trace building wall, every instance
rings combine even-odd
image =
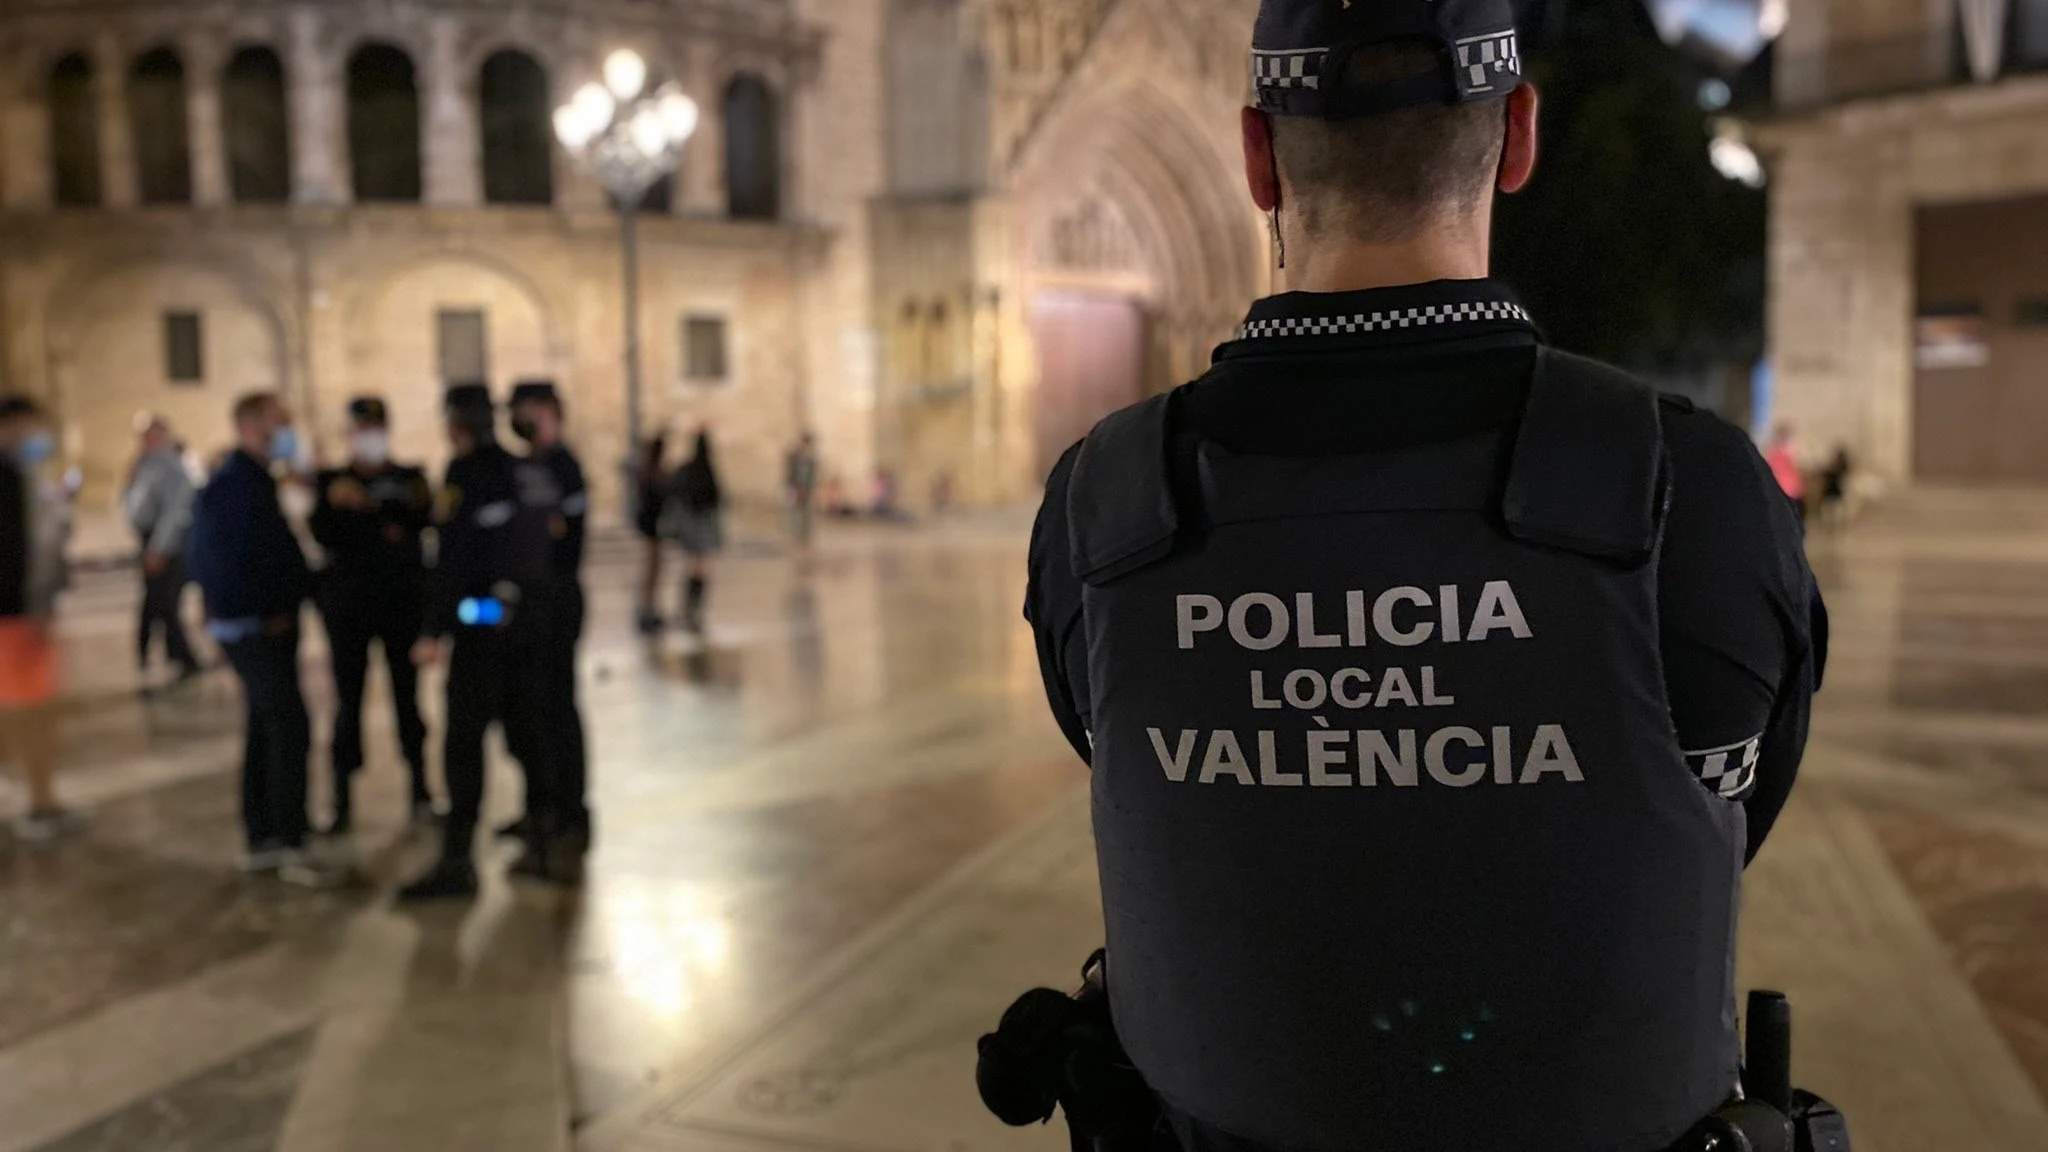
[[[698,99],[704,120],[687,153],[670,216],[643,217],[640,326],[649,424],[714,428],[734,492],[767,501],[777,496],[781,455],[803,427],[824,417],[828,446],[863,462],[864,438],[843,419],[862,364],[817,346],[865,323],[864,202],[881,184],[874,3],[834,0],[812,21],[791,0],[666,0],[535,0],[484,5],[430,0],[342,5],[280,0],[172,8],[137,1],[0,10],[0,385],[50,398],[64,418],[67,451],[88,473],[87,503],[106,508],[124,471],[137,410],[165,411],[201,450],[225,446],[231,397],[256,387],[285,390],[322,452],[340,451],[339,412],[350,395],[375,390],[392,400],[401,453],[439,462],[436,311],[472,307],[487,312],[490,379],[501,391],[520,378],[552,377],[566,389],[573,433],[604,501],[615,494],[625,444],[620,233],[601,191],[566,152],[556,148],[554,207],[483,205],[478,71],[488,55],[510,46],[546,67],[556,102],[596,74],[604,53],[629,45]],[[375,40],[405,49],[414,64],[421,114],[423,196],[420,205],[352,205],[345,62],[358,45]],[[289,206],[230,203],[218,81],[230,50],[248,42],[273,46],[285,64],[294,188]],[[137,52],[170,43],[186,66],[193,204],[140,208],[122,75]],[[723,104],[726,87],[742,71],[765,78],[780,100],[784,163],[782,223],[725,220]],[[47,95],[50,65],[74,50],[93,59],[104,201],[100,208],[54,208]],[[681,317],[694,312],[728,319],[730,379],[711,385],[682,379]],[[174,308],[204,315],[205,380],[193,386],[164,380],[163,313]]]
[[[1847,443],[1868,467],[1893,480],[1910,480],[1913,455],[1913,215],[1916,205],[2019,196],[2048,190],[2048,79],[2033,77],[1849,104],[1776,124],[1763,134],[1772,162],[1770,334],[1779,414],[1800,424],[1812,449]]]

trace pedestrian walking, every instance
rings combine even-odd
[[[121,504],[127,520],[141,542],[142,597],[137,640],[138,669],[147,670],[156,633],[162,633],[166,658],[176,669],[180,682],[196,676],[202,670],[186,634],[181,611],[184,587],[190,582],[184,551],[196,492],[181,449],[168,425],[161,417],[146,414],[140,421],[140,450]]]
[[[799,551],[807,552],[811,545],[814,512],[819,476],[819,465],[814,435],[806,431],[788,455],[785,464],[784,488],[790,537]]]
[[[723,493],[714,460],[712,443],[708,430],[700,429],[696,436],[692,455],[671,480],[668,505],[665,511],[666,534],[676,541],[684,554],[686,570],[683,601],[683,626],[687,631],[702,635],[712,560],[723,547]]]

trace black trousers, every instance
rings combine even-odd
[[[444,736],[444,771],[450,807],[445,827],[444,856],[467,860],[472,850],[484,792],[486,733],[493,723],[502,725],[508,749],[523,763],[530,803],[537,799],[546,810],[550,774],[545,757],[535,750],[546,748],[542,736],[541,676],[530,673],[541,661],[547,621],[529,614],[505,629],[465,629],[456,635],[446,683],[447,712]]]
[[[586,740],[578,700],[577,652],[585,616],[585,598],[580,585],[572,584],[559,596],[540,644],[536,690],[540,721],[530,732],[535,744],[527,748],[511,742],[514,734],[508,729],[508,747],[526,770],[526,813],[540,831],[587,835],[591,825],[586,800],[587,778]]]
[[[339,588],[323,600],[322,612],[328,633],[338,705],[333,731],[332,762],[337,785],[362,767],[364,760],[361,714],[372,642],[380,646],[390,681],[396,725],[402,753],[411,771],[412,799],[417,802],[430,799],[425,767],[425,728],[418,702],[417,671],[411,660],[411,648],[418,638],[421,615],[416,599],[401,596],[382,601],[372,595]]]
[[[242,778],[242,811],[248,845],[252,849],[302,846],[306,836],[307,761],[310,748],[310,722],[301,692],[298,664],[299,632],[296,627],[281,635],[258,635],[226,645],[224,651],[244,688],[247,720]]]
[[[144,590],[138,625],[138,665],[147,666],[155,632],[160,624],[162,628],[167,659],[182,668],[193,668],[198,666],[179,612],[183,590],[190,580],[182,557],[169,557],[164,570],[153,576],[143,573]]]

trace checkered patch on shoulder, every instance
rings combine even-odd
[[[1236,338],[1242,340],[1347,335],[1401,329],[1506,321],[1531,322],[1528,313],[1518,305],[1504,301],[1445,304],[1340,316],[1291,317],[1248,321],[1239,327]]]
[[[1734,801],[1745,800],[1754,789],[1763,736],[1759,734],[1751,739],[1722,747],[1684,753],[1688,766],[1703,785],[1720,797]]]

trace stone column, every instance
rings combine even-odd
[[[353,198],[346,143],[344,74],[347,63],[338,57],[338,49],[325,42],[320,14],[308,8],[292,11],[287,58],[294,199],[302,205],[347,204]]]
[[[683,84],[686,91],[698,104],[700,115],[697,131],[685,149],[677,196],[673,199],[676,211],[691,215],[723,217],[728,213],[726,190],[724,92],[732,74],[730,65],[712,44],[700,44],[692,50]]]
[[[193,204],[200,206],[226,205],[230,198],[220,87],[221,62],[216,53],[196,45],[180,45],[186,68],[187,130]]]
[[[460,29],[453,18],[440,17],[432,24],[430,53],[425,65],[422,137],[426,203],[438,206],[474,206],[482,201],[481,178],[482,149],[477,106],[477,77],[464,69],[461,58]]]
[[[102,195],[106,207],[133,207],[139,202],[132,127],[126,97],[127,59],[118,42],[105,36],[96,44],[94,54],[94,81],[98,108]]]

